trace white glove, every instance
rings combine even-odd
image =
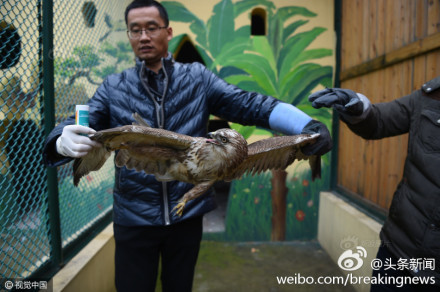
[[[75,158],[83,157],[94,147],[98,147],[102,145],[90,139],[87,135],[95,133],[96,131],[88,127],[77,125],[68,125],[63,128],[62,135],[57,139],[56,144],[56,149],[58,153],[64,156]]]

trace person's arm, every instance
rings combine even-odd
[[[402,134],[408,132],[410,121],[410,113],[412,106],[412,99],[411,95],[406,96],[389,102],[383,103],[371,104],[368,98],[363,95],[348,89],[332,88],[328,88],[317,92],[309,96],[309,100],[314,108],[327,107],[333,107],[340,115],[340,117],[354,133],[366,139],[379,139]]]
[[[280,101],[272,97],[255,92],[243,90],[234,85],[228,83],[204,67],[196,71],[201,73],[197,75],[202,79],[201,84],[204,88],[206,95],[209,100],[208,104],[210,113],[223,119],[228,121],[245,125],[256,125],[256,126],[269,129],[269,118],[270,114],[274,108]]]
[[[312,118],[291,104],[283,103],[279,103],[273,110],[270,115],[269,120],[270,128],[275,131],[288,135],[307,134],[314,134],[319,132],[320,136],[314,144],[308,145],[302,148],[302,152],[307,155],[323,155],[331,150],[333,143],[329,132],[326,126],[322,123]]]
[[[260,127],[271,129],[286,135],[294,135],[304,133],[310,134],[317,133],[321,135],[313,145],[308,145],[302,149],[305,155],[322,155],[331,150],[332,146],[332,141],[328,130],[325,125],[318,121],[314,120],[309,116],[294,106],[283,102],[273,97],[260,94],[256,92],[248,92],[226,82],[208,70],[204,70],[203,74],[208,96],[211,100],[210,104],[212,113],[227,120],[245,125],[256,125]]]
[[[304,128],[312,119],[312,118],[294,106],[290,104],[284,103],[278,103],[274,108],[269,117],[270,128],[275,131],[285,134],[290,135],[300,134]]]
[[[65,126],[74,124],[74,116],[71,116],[66,120],[56,126],[46,138],[43,148],[43,161],[47,166],[51,167],[55,167],[70,162],[73,158],[66,157],[58,153],[56,147],[56,141],[61,135]]]
[[[45,141],[43,149],[43,160],[45,164],[51,167],[55,167],[69,162],[74,158],[80,157],[86,154],[92,147],[96,147],[98,144],[90,140],[86,135],[105,128],[107,127],[108,99],[108,79],[106,79],[102,85],[96,91],[94,96],[89,100],[88,104],[90,108],[90,114],[89,118],[90,128],[73,125],[75,120],[74,115],[73,115],[55,127],[48,136]]]

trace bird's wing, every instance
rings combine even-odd
[[[318,157],[304,155],[301,151],[301,147],[314,142],[319,136],[319,134],[299,134],[301,135],[283,136],[278,136],[260,140],[249,145],[248,146],[248,156],[235,171],[234,176],[236,178],[241,177],[244,173],[248,172],[252,175],[257,174],[270,169],[285,169],[296,160],[300,160],[307,159],[311,164],[313,177],[320,177],[320,158]],[[319,169],[317,169],[318,165],[317,160],[319,161]]]
[[[100,169],[108,157],[111,151],[120,150],[116,158],[116,162],[118,166],[125,166],[139,170],[144,170],[149,173],[154,173],[155,170],[166,171],[166,167],[162,162],[176,154],[180,150],[184,150],[188,148],[194,140],[192,137],[185,135],[165,130],[138,125],[128,125],[120,127],[99,131],[89,136],[93,140],[98,142],[103,146],[92,151],[83,157],[75,159],[74,166],[74,184],[77,185],[81,177],[92,171]],[[155,165],[151,170],[151,165]]]
[[[81,178],[87,174],[92,171],[99,170],[104,164],[112,152],[103,147],[94,147],[87,155],[81,158],[75,159],[73,164],[74,180],[74,185],[77,186]]]
[[[90,136],[91,139],[100,143],[111,150],[115,150],[125,148],[128,146],[138,145],[147,146],[161,146],[179,149],[185,149],[190,146],[194,139],[193,137],[185,135],[162,129],[153,128],[140,125],[128,125],[120,127],[99,131]]]

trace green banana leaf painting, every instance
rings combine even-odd
[[[325,111],[313,111],[310,105],[306,103],[306,98],[317,85],[331,86],[333,67],[329,66],[322,66],[311,61],[332,55],[332,49],[306,49],[326,28],[316,27],[310,30],[299,33],[294,33],[310,21],[303,19],[297,20],[287,25],[290,19],[296,16],[311,17],[316,17],[316,14],[303,7],[293,6],[276,8],[273,2],[265,0],[242,0],[233,4],[231,0],[223,0],[213,7],[212,15],[206,23],[188,10],[182,3],[171,1],[161,2],[166,7],[171,21],[190,23],[190,29],[196,36],[195,41],[196,47],[207,67],[230,83],[234,84],[246,90],[250,90],[273,96],[279,99],[292,104],[315,117],[330,121],[330,113]],[[234,19],[258,6],[263,6],[267,9],[268,17],[268,31],[267,36],[250,36],[250,25],[245,25],[239,28],[235,28]],[[170,50],[175,49],[180,39],[177,35],[170,43]],[[237,70],[225,70],[231,66]]]
[[[325,48],[309,48],[315,39],[327,30],[322,27],[314,27],[308,30],[303,27],[309,23],[309,19],[317,16],[314,12],[299,6],[276,7],[274,1],[262,0],[242,0],[234,3],[230,0],[221,0],[213,8],[210,18],[205,22],[181,3],[173,1],[161,1],[167,10],[171,21],[189,24],[190,31],[195,36],[194,45],[207,67],[226,81],[248,91],[255,91],[278,98],[299,108],[314,118],[323,122],[331,129],[331,111],[313,109],[307,100],[308,95],[319,85],[332,87],[333,67],[320,65],[318,60],[332,55],[332,50]],[[313,204],[305,193],[313,191],[310,195],[316,202],[319,190],[328,184],[328,177],[323,174],[323,179],[310,190],[309,185],[299,183],[300,192],[305,199],[306,204],[311,208],[310,215],[302,211],[307,219],[307,230],[296,230],[294,235],[286,233],[290,239],[295,238],[313,237],[316,233],[316,227],[311,231],[311,222],[316,223],[318,203]],[[262,36],[251,36],[251,25],[235,26],[235,19],[257,7],[264,7],[267,14],[267,34]],[[294,213],[292,217],[297,219],[292,225],[287,217],[288,228],[305,228],[298,226],[298,211],[294,205],[301,205],[296,197],[287,202]],[[233,229],[238,233],[249,228],[249,226],[237,226],[237,221],[244,219],[240,215],[227,213],[229,221],[236,216]],[[248,138],[256,128],[234,124],[230,125]],[[169,46],[171,51],[176,50],[184,35],[179,35],[172,39]],[[270,239],[270,226],[266,232],[257,238],[263,240]],[[252,240],[256,238],[251,236],[237,236],[242,240]],[[327,168],[329,163],[327,154],[323,160]],[[228,207],[231,211],[234,207],[231,198]],[[269,210],[265,211],[266,216],[272,216],[269,203]],[[227,233],[227,239],[233,239],[238,237]],[[240,191],[235,183],[232,188],[236,193]],[[294,178],[299,182],[310,179],[306,178]],[[235,198],[247,196],[241,194]],[[302,215],[300,222],[305,221]],[[289,217],[289,209],[286,216]]]

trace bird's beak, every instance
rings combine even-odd
[[[218,141],[215,139],[212,132],[211,132],[207,134],[207,138],[208,138],[206,141],[206,143],[209,143],[219,145]]]

